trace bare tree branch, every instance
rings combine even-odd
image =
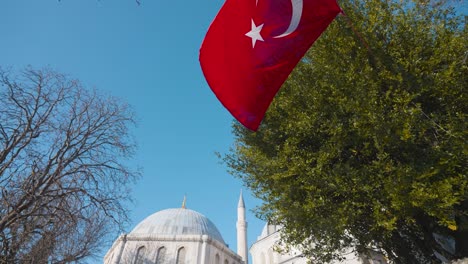
[[[115,98],[102,96],[98,92],[85,90],[78,81],[69,79],[63,75],[48,69],[36,70],[29,67],[16,76],[0,69],[0,262],[56,263],[79,262],[94,254],[110,232],[116,231],[126,220],[126,210],[122,203],[128,199],[128,184],[138,177],[138,172],[127,167],[125,161],[134,154],[135,145],[129,133],[129,126],[134,125],[134,115],[127,105]]]

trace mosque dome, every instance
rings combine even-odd
[[[143,234],[166,235],[207,235],[216,240],[225,244],[225,243],[220,233],[214,224],[205,216],[195,211],[184,208],[175,208],[171,209],[168,209],[157,212],[147,217],[134,228],[129,234]]]
[[[259,240],[264,238],[280,230],[281,228],[281,226],[277,225],[273,225],[266,223],[263,228],[261,234],[257,239]]]

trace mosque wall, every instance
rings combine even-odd
[[[130,234],[120,236],[103,259],[105,264],[147,264],[145,263],[167,264],[242,264],[241,258],[224,244],[205,235],[201,236],[199,235],[159,236],[151,235],[147,236],[141,235]]]
[[[274,250],[276,243],[280,240],[279,228],[278,226],[266,225],[255,243],[251,246],[250,251],[252,258],[254,264],[306,264],[307,260],[301,256],[302,254],[299,250],[292,248],[290,253],[279,253]],[[383,255],[375,251],[371,251],[366,255],[360,255],[352,248],[346,248],[339,252],[338,252],[343,259],[344,260],[331,262],[329,264],[384,264],[388,263]]]
[[[115,243],[109,251],[104,260],[104,264],[139,263],[156,263],[160,264],[173,263],[177,263],[178,259],[180,263],[189,264],[196,264],[203,263],[200,261],[201,257],[200,250],[202,247],[202,241],[200,236],[186,236],[182,238],[178,237],[174,237],[170,239],[166,236],[161,237],[155,236],[150,236],[146,237],[138,236],[126,235],[124,240],[123,236],[118,239],[118,243]]]

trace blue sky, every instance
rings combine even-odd
[[[0,4],[0,65],[19,69],[27,65],[38,67],[48,66],[79,79],[88,87],[94,87],[126,100],[133,106],[138,118],[138,126],[134,131],[139,147],[134,164],[143,168],[143,177],[133,187],[134,204],[131,209],[131,223],[127,228],[127,233],[139,222],[156,211],[180,206],[184,195],[187,194],[187,206],[206,215],[215,223],[231,249],[236,250],[236,235],[235,228],[237,203],[242,183],[227,173],[226,168],[215,155],[215,151],[225,153],[232,144],[231,126],[232,118],[212,94],[203,77],[198,60],[198,51],[208,26],[222,5],[223,0],[174,1],[142,0],[140,7],[132,0],[2,0]],[[248,210],[249,229],[248,233],[249,245],[260,234],[263,223]],[[244,196],[247,207],[251,209],[260,203],[244,187]],[[461,1],[461,10],[467,10],[467,2]]]
[[[226,168],[213,153],[217,152],[226,153],[232,144],[231,126],[232,118],[217,100],[207,85],[201,71],[198,60],[199,49],[207,28],[224,1],[218,0],[179,1],[158,1],[142,0],[140,7],[132,0],[42,0],[5,0],[0,2],[0,65],[19,69],[27,65],[38,67],[47,66],[81,80],[87,87],[94,87],[126,100],[132,105],[138,117],[138,126],[134,131],[139,147],[134,164],[143,167],[143,176],[133,188],[134,204],[131,209],[131,224],[127,227],[127,232],[147,216],[159,210],[181,206],[183,195],[187,193],[187,207],[200,212],[210,218],[216,225],[231,248],[236,251],[236,209],[242,182],[227,173]],[[249,245],[260,234],[263,223],[249,211],[247,215],[249,226]],[[251,209],[260,203],[244,188],[245,205]]]

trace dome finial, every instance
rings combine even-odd
[[[182,204],[182,208],[185,209],[186,209],[186,196],[185,194],[183,200]]]

